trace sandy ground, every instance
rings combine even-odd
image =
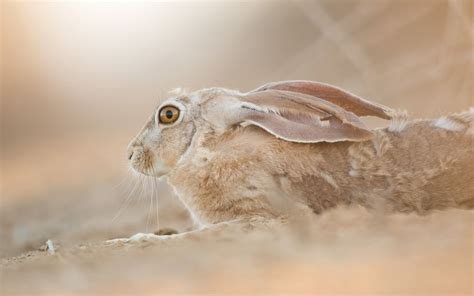
[[[354,208],[340,208],[321,215],[297,220],[275,230],[258,230],[248,233],[233,231],[217,236],[202,235],[199,239],[180,240],[176,239],[128,244],[107,244],[102,228],[108,223],[83,223],[80,229],[74,229],[67,234],[67,227],[56,225],[61,221],[47,220],[57,232],[52,239],[55,249],[54,255],[44,247],[45,236],[25,245],[22,250],[29,250],[16,256],[3,258],[1,265],[3,295],[23,294],[27,295],[96,294],[158,294],[163,295],[186,294],[223,294],[227,295],[276,294],[288,295],[303,294],[379,294],[416,295],[432,294],[443,295],[473,295],[473,263],[474,213],[470,211],[453,210],[435,213],[423,217],[405,214],[384,216]],[[187,214],[170,202],[162,207],[164,214],[161,218],[169,226],[176,225],[181,232],[186,228]],[[120,231],[108,229],[109,238],[129,235],[134,230],[127,219],[118,219],[124,227]],[[74,206],[82,216],[88,209],[93,216],[93,208],[86,209],[86,204],[97,206],[93,201]],[[133,213],[140,217],[138,206],[130,209],[129,215]],[[38,230],[46,227],[38,219]],[[72,211],[69,220],[74,220],[76,215]]]

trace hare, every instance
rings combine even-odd
[[[357,204],[370,209],[376,208],[388,212],[416,212],[422,214],[449,207],[474,208],[474,110],[434,120],[419,120],[408,122],[404,114],[366,100],[339,88],[323,83],[308,81],[284,81],[264,85],[247,93],[221,88],[208,88],[189,93],[182,93],[162,102],[140,132],[129,144],[128,153],[131,166],[140,173],[156,177],[166,176],[168,181],[197,224],[205,228],[232,224],[247,225],[253,221],[274,221],[294,210],[310,210],[316,214],[339,205]],[[373,116],[392,121],[388,128],[371,130],[360,120],[364,116]],[[152,235],[139,234],[131,239],[147,239],[156,237]]]

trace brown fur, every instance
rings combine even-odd
[[[307,144],[292,143],[277,139],[254,127],[249,127],[233,132],[226,142],[209,139],[206,148],[214,152],[213,160],[198,167],[193,162],[180,164],[170,176],[170,183],[177,188],[193,188],[182,195],[190,197],[183,200],[199,217],[210,224],[252,215],[271,216],[277,215],[271,205],[271,197],[267,193],[270,187],[274,193],[281,194],[307,205],[316,213],[341,204],[358,204],[369,208],[380,207],[389,211],[394,211],[426,213],[431,210],[453,207],[472,207],[474,196],[474,156],[473,139],[462,134],[433,128],[430,121],[420,121],[409,124],[405,130],[399,133],[391,133],[385,129],[377,130],[373,140],[360,143],[351,142]],[[248,141],[256,136],[265,141]],[[460,146],[453,148],[453,142]]]
[[[135,153],[146,153],[155,165],[138,163],[139,154],[132,159],[133,167],[140,172],[156,176],[166,176],[180,198],[190,211],[197,222],[203,225],[209,225],[234,221],[268,220],[287,215],[295,210],[309,209],[316,213],[344,204],[352,204],[389,211],[426,213],[430,211],[451,207],[471,209],[474,205],[474,156],[473,133],[474,111],[453,115],[447,118],[457,123],[455,131],[436,125],[435,120],[404,122],[402,127],[374,130],[372,139],[359,142],[342,141],[335,143],[296,143],[277,138],[256,125],[245,126],[227,125],[227,111],[221,107],[234,104],[238,93],[221,89],[206,89],[187,95],[185,100],[176,100],[187,103],[186,112],[181,123],[170,127],[162,127],[153,122],[148,124],[131,144],[130,149]]]

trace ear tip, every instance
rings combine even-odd
[[[397,113],[397,111],[391,108],[381,104],[373,102],[368,103],[374,107],[369,109],[370,110],[369,114],[363,115],[366,116],[373,116],[388,120],[392,119]]]
[[[389,119],[391,119],[399,114],[400,113],[396,110],[389,108],[388,109],[386,106],[384,111],[387,117],[389,117]]]

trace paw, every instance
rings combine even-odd
[[[162,236],[166,236],[178,234],[178,231],[174,229],[170,228],[162,228],[154,232],[155,235]]]
[[[107,239],[106,244],[111,245],[118,245],[129,244],[145,242],[162,241],[170,239],[171,235],[157,235],[153,233],[138,233],[133,235],[129,238],[121,238],[108,240]]]
[[[139,233],[132,235],[128,240],[128,242],[144,242],[161,240],[165,238],[164,236],[160,236],[153,233]]]

